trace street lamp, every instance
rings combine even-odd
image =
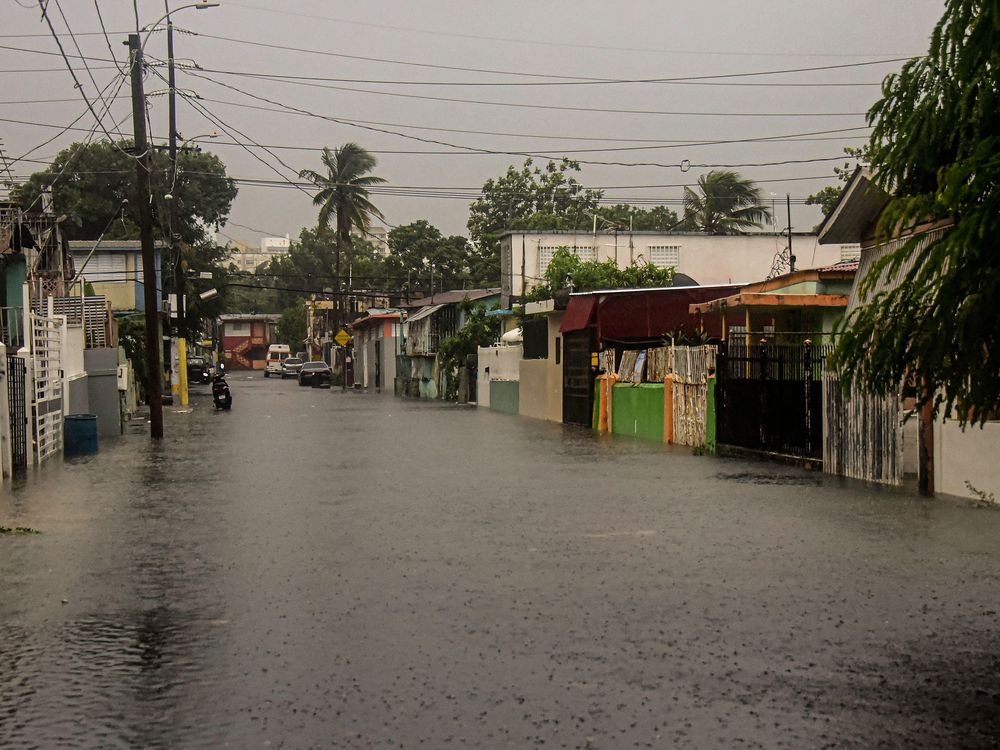
[[[172,11],[165,0],[166,13],[154,23],[143,40],[138,32],[129,35],[127,43],[130,53],[134,146],[136,154],[137,197],[142,253],[142,270],[146,331],[148,382],[150,417],[150,434],[153,439],[163,438],[162,394],[161,389],[161,362],[162,340],[160,336],[160,296],[157,285],[150,179],[152,168],[146,129],[146,103],[143,90],[142,71],[144,47],[155,27],[164,20],[168,20],[168,51],[170,59],[170,101],[171,117],[170,138],[172,159],[176,157],[175,108],[171,14],[188,8],[203,9],[215,6],[219,3],[200,2],[187,4]]]
[[[168,0],[164,0],[164,6],[167,12],[153,23],[144,26],[142,30],[147,30],[146,37],[142,40],[141,48],[144,48],[146,43],[151,35],[159,24],[166,20],[168,21],[168,33],[172,31],[170,27],[172,24],[170,17],[172,14],[186,9],[193,8],[197,10],[202,10],[220,6],[219,2],[200,2],[187,4],[171,10],[169,9]]]
[[[177,344],[178,364],[177,381],[181,405],[185,407],[188,403],[188,387],[186,369],[186,350],[187,336],[184,297],[184,273],[181,258],[181,248],[176,235],[177,215],[177,204],[173,197],[176,184],[177,172],[176,88],[172,14],[190,8],[201,10],[219,6],[218,2],[202,2],[190,3],[171,10],[169,6],[169,0],[164,0],[165,15],[151,25],[146,37],[147,40],[160,22],[167,20],[168,86],[169,90],[168,105],[168,123],[169,155],[172,176],[170,193],[168,226],[170,235],[172,255],[175,259],[174,285],[177,302]]]

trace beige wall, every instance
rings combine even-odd
[[[120,311],[123,310],[132,310],[136,309],[135,291],[136,286],[134,282],[131,281],[127,282],[97,282],[92,284],[96,295],[105,296],[110,303],[112,310]]]
[[[935,424],[935,458],[934,475],[936,492],[970,498],[979,499],[966,485],[966,481],[981,492],[990,493],[1000,502],[1000,469],[996,460],[1000,455],[1000,422],[987,422],[982,428],[970,426],[963,432],[956,421],[948,421]]]
[[[520,415],[557,422],[562,422],[562,373],[561,344],[560,340],[560,364],[555,363],[556,347],[556,339],[562,337],[558,329],[562,319],[562,312],[548,315],[549,355],[547,359],[529,360],[520,360],[520,382],[519,411]]]

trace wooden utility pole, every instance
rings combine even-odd
[[[139,34],[130,34],[127,39],[130,54],[134,141],[137,175],[137,204],[139,219],[142,260],[145,316],[145,337],[147,353],[147,396],[150,412],[150,438],[159,439],[163,437],[161,341],[159,322],[160,295],[157,286],[156,264],[153,231],[152,200],[150,182],[152,166],[150,150],[147,142],[145,100],[143,87],[142,50]]]
[[[790,193],[786,193],[786,206],[788,225],[788,247],[790,272],[795,272],[795,257],[792,246],[792,229],[790,205]]]

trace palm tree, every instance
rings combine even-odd
[[[367,233],[372,219],[385,217],[369,199],[369,187],[387,182],[383,178],[369,174],[377,163],[375,157],[356,143],[348,142],[332,150],[324,147],[321,159],[327,170],[325,175],[309,170],[300,171],[300,177],[308,180],[320,188],[312,202],[320,207],[318,222],[321,234],[328,227],[332,217],[336,220],[335,274],[339,281],[341,271],[341,249],[350,250],[352,245],[351,230],[356,227],[362,234]]]
[[[688,229],[719,235],[735,234],[758,227],[771,219],[771,211],[761,203],[761,191],[752,180],[742,178],[737,172],[716,169],[700,177],[698,181],[699,193],[687,187],[684,195],[685,223]]]

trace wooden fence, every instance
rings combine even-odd
[[[848,394],[843,391],[840,380],[824,366],[823,371],[823,467],[824,473],[893,485],[901,485],[903,478],[903,441],[900,400],[897,394],[879,395],[854,391]]]

